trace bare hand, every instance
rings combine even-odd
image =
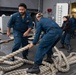
[[[29,48],[32,48],[34,46],[31,42],[29,45]]]
[[[28,32],[26,32],[22,35],[25,37],[28,36]]]
[[[7,36],[9,37],[11,33],[9,32],[7,32]]]

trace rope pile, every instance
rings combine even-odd
[[[58,50],[57,47],[55,47],[53,48],[57,51],[53,54],[53,58],[52,58],[54,62],[53,64],[48,63],[44,61],[42,63],[44,64],[40,66],[40,70],[41,70],[40,74],[38,74],[39,75],[56,75],[58,71],[62,72],[66,72],[69,71],[70,67],[70,65],[76,63],[76,53],[74,52],[70,53],[70,55],[66,57],[63,52]],[[26,60],[16,56],[15,55],[29,48],[28,45],[20,49],[15,52],[11,53],[8,55],[0,57],[0,64],[5,64],[9,66],[7,67],[0,66],[0,75],[37,75],[37,74],[31,74],[26,72],[28,68],[24,69],[22,69],[16,70],[13,69],[15,69],[21,66],[25,63],[34,64],[34,62],[29,60]],[[8,59],[12,57],[13,57],[14,55],[16,60],[14,62],[10,61],[5,61]],[[13,72],[12,70],[13,70],[15,70]],[[9,71],[11,72],[8,72]]]

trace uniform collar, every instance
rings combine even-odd
[[[44,17],[41,17],[40,20],[41,21]]]

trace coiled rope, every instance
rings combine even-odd
[[[70,67],[70,65],[76,63],[76,53],[74,52],[70,53],[70,55],[66,57],[63,52],[58,50],[56,46],[53,48],[57,51],[53,54],[53,58],[52,58],[54,62],[53,64],[48,63],[44,61],[42,63],[45,65],[41,65],[40,68],[41,71],[40,74],[37,75],[55,75],[56,75],[58,71],[65,72],[69,71]],[[24,47],[12,53],[11,53],[8,55],[1,57],[0,62],[0,64],[5,64],[10,66],[8,67],[6,67],[0,66],[0,75],[35,75],[37,74],[30,74],[26,72],[28,70],[26,69],[15,70],[13,69],[15,69],[21,66],[25,63],[33,64],[35,62],[32,61],[23,59],[19,57],[16,57],[15,55],[29,48],[28,44],[27,46]],[[5,61],[8,59],[12,57],[15,56],[16,61],[12,62],[13,61]],[[15,71],[12,71],[10,70],[14,70]],[[10,71],[12,72],[7,72],[8,71]],[[6,71],[7,73],[5,73]]]

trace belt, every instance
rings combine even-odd
[[[56,29],[62,29],[59,27],[52,27],[50,28],[51,30]]]
[[[51,27],[47,32],[51,31],[49,30],[61,29],[60,27]]]

